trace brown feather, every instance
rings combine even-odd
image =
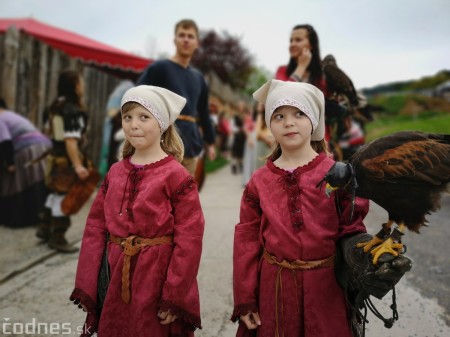
[[[432,184],[439,185],[443,180],[447,180],[450,176],[450,146],[431,140],[424,141],[416,141],[405,143],[397,147],[387,150],[383,153],[373,158],[366,159],[361,163],[368,171],[372,175],[373,179],[380,181],[403,177],[407,177],[413,180],[421,180],[426,181]]]
[[[388,136],[382,137],[367,144],[356,153],[349,161],[354,169],[357,183],[356,195],[365,198],[373,200],[387,211],[390,219],[398,223],[404,223],[409,230],[416,232],[427,222],[426,215],[439,209],[441,195],[450,187],[450,135],[433,134],[414,131],[402,131]]]

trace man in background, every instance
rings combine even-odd
[[[204,146],[204,141],[207,144],[206,149],[209,160],[214,160],[216,156],[214,144],[215,142],[215,134],[213,125],[209,115],[208,94],[208,86],[201,72],[190,65],[192,57],[199,44],[199,32],[196,24],[193,20],[185,19],[178,22],[175,27],[175,33],[174,42],[176,49],[175,55],[169,59],[159,60],[153,63],[146,69],[137,82],[137,85],[152,85],[162,87],[172,91],[186,98],[187,102],[179,117],[176,122],[179,132],[185,147],[185,153],[182,165],[193,175],[195,175],[196,167]]]

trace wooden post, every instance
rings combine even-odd
[[[37,100],[36,108],[37,112],[37,124],[38,128],[42,130],[44,129],[43,120],[43,113],[46,106],[46,93],[48,89],[47,76],[48,69],[47,65],[48,59],[48,46],[42,43],[39,43],[39,53],[40,57],[38,61],[39,63],[39,68],[37,74],[37,86],[36,90],[37,92],[36,96]]]
[[[0,34],[0,69],[4,69],[4,64],[5,46],[5,36],[4,34]],[[5,82],[1,76],[3,75],[3,72],[0,72],[0,97],[4,97],[3,92],[3,88],[5,85],[4,81]]]
[[[16,99],[17,77],[17,67],[19,50],[20,40],[20,34],[18,30],[15,26],[11,26],[6,32],[4,44],[5,48],[4,60],[2,72],[2,79],[7,80],[7,84],[8,85],[4,84],[2,90],[2,94],[8,108],[15,111],[16,105]]]
[[[32,95],[33,85],[32,53],[32,38],[26,34],[21,34],[20,39],[20,48],[18,56],[16,91],[16,98],[15,111],[21,114],[35,124],[35,116],[32,115],[30,109],[30,99]]]

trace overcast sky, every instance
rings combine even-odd
[[[357,88],[369,87],[388,82],[414,79],[433,74],[443,69],[450,69],[450,0],[248,0],[74,0],[0,0],[0,18],[30,17],[69,30],[93,39],[132,52],[138,52],[142,55],[155,57],[174,54],[173,37],[174,23],[183,18],[193,18],[203,30],[213,29],[219,33],[224,31],[241,39],[242,44],[254,57],[256,64],[274,73],[278,66],[287,63],[289,35],[294,25],[305,23],[313,25],[319,35],[322,57],[330,53],[336,57],[338,64],[353,80]]]

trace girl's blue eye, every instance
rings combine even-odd
[[[274,117],[274,119],[282,119],[283,117],[284,116],[280,114],[276,114]]]

